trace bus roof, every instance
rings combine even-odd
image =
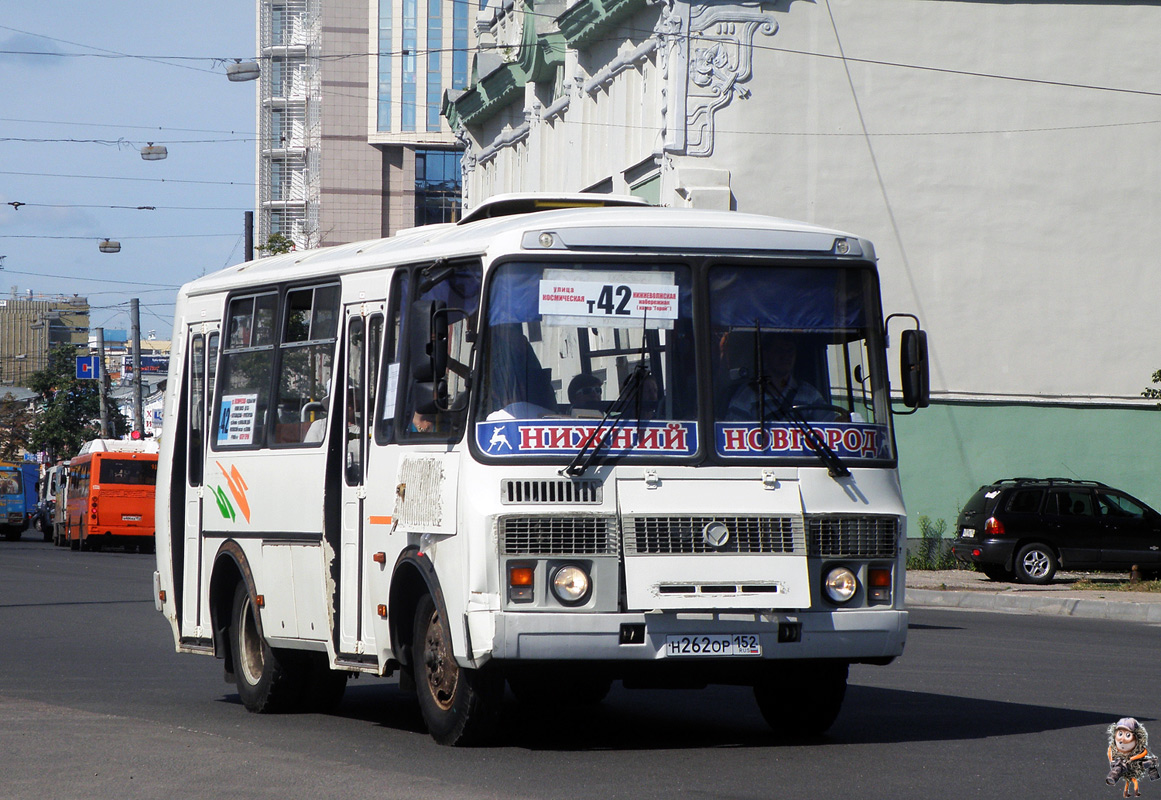
[[[77,455],[81,456],[93,453],[108,452],[141,453],[159,453],[159,443],[155,440],[129,440],[95,439],[87,442],[83,445]]]
[[[755,252],[809,255],[839,254],[874,261],[874,252],[870,242],[837,230],[779,218],[738,212],[628,205],[608,207],[568,207],[504,215],[459,223],[436,224],[409,229],[387,238],[272,256],[226,268],[186,284],[180,293],[187,296],[218,292],[268,282],[290,281],[434,260],[478,257],[500,252],[553,253],[672,253]],[[839,240],[846,242],[845,250],[835,249]],[[540,208],[551,201],[539,198]],[[541,236],[553,234],[550,244]]]

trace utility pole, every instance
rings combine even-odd
[[[135,298],[130,300],[131,309],[132,365],[134,374],[133,379],[133,392],[134,418],[133,431],[139,434],[143,432],[142,382],[140,356],[140,335],[139,300]]]
[[[95,328],[99,360],[98,376],[99,394],[100,424],[100,435],[101,439],[110,438],[107,395],[107,374],[105,358],[105,349],[103,327]]]

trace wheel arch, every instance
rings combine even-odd
[[[215,555],[209,583],[209,601],[215,657],[224,659],[227,681],[233,682],[233,660],[232,645],[228,634],[233,606],[233,598],[238,583],[244,583],[253,596],[256,590],[252,571],[244,552],[237,542],[230,540],[224,542]],[[256,617],[260,632],[264,637],[260,613]]]
[[[417,547],[409,547],[400,554],[392,573],[388,610],[389,627],[392,649],[398,661],[405,667],[412,667],[411,644],[414,632],[414,617],[421,597],[426,594],[430,595],[438,608],[445,614],[447,608],[437,574],[429,558]]]

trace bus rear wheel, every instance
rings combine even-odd
[[[754,687],[755,698],[761,714],[779,737],[817,737],[826,732],[837,718],[845,695],[849,666],[846,662],[822,661],[788,661],[770,666],[770,670]]]
[[[262,635],[255,604],[245,583],[240,583],[235,590],[230,630],[230,640],[236,684],[241,701],[248,710],[258,713],[277,713],[293,710],[302,696],[303,684],[303,671],[295,658],[296,653],[276,650],[270,647]]]
[[[431,735],[438,743],[446,745],[468,745],[483,741],[495,730],[503,687],[503,677],[491,670],[479,670],[460,667],[453,654],[450,632],[443,614],[430,595],[424,595],[418,604],[413,627],[413,671],[421,714]]]

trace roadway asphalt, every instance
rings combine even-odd
[[[1123,591],[1112,589],[1112,584],[1123,582],[1128,576],[1107,574],[1058,573],[1051,584],[1042,586],[992,581],[981,573],[964,570],[925,571],[907,570],[906,602],[908,606],[952,608],[1030,614],[1044,614],[1134,622],[1161,623],[1161,593]],[[1074,588],[1080,580],[1110,585],[1110,590]]]

